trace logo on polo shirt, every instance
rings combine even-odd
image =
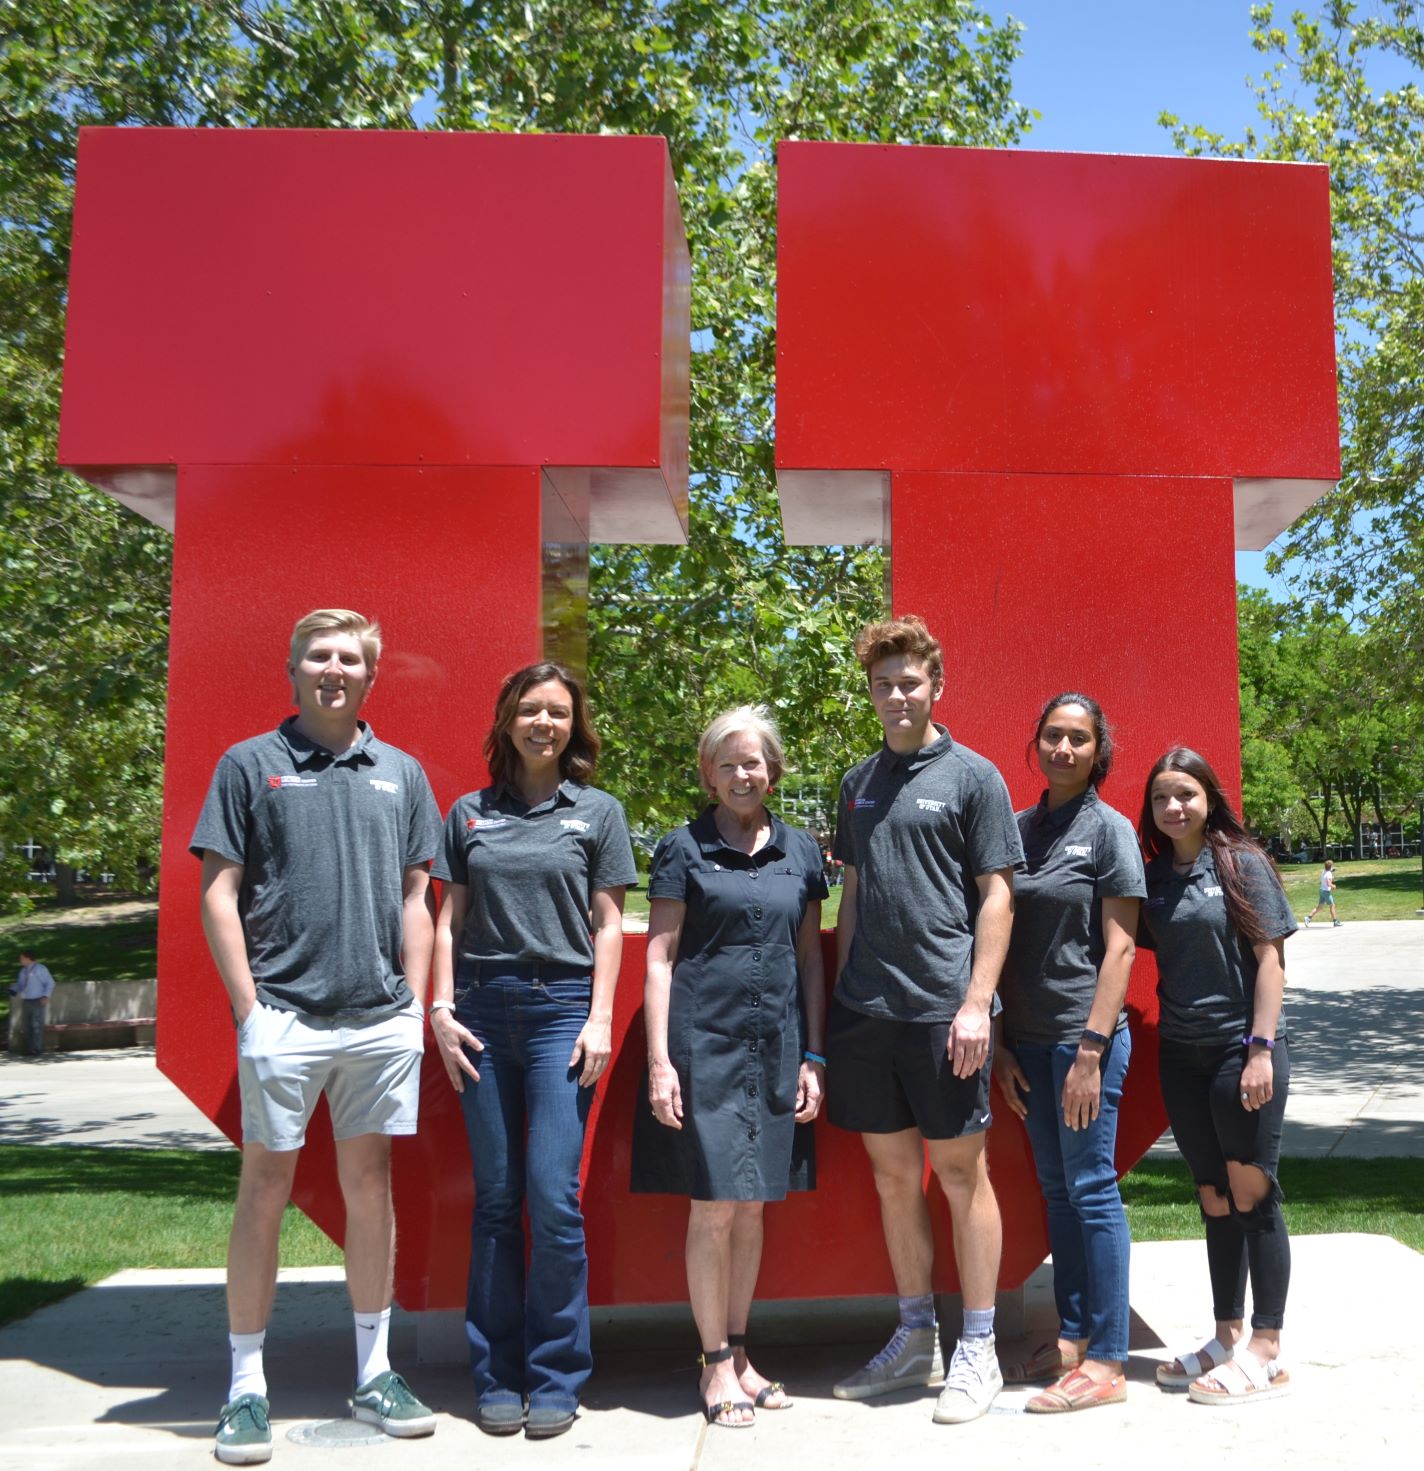
[[[1219,886],[1205,886],[1202,890],[1204,897],[1223,897],[1223,888]]]
[[[476,817],[467,820],[466,825],[467,832],[479,829],[491,829],[498,828],[508,825],[508,819],[501,817],[486,817],[482,818]]]
[[[562,828],[580,833],[588,831],[591,825],[588,822],[577,819],[569,818],[560,820]]]
[[[315,787],[319,784],[316,777],[291,774],[269,775],[266,784],[272,789]]]
[[[847,805],[849,810],[867,809],[874,808],[877,804],[875,799],[861,796],[849,798]]]
[[[1166,901],[1164,896],[1155,896],[1147,899],[1145,907],[1150,908],[1156,908],[1165,906]]]
[[[1092,849],[1090,845],[1064,844],[1064,852],[1069,855],[1077,857],[1090,857]]]
[[[381,779],[369,778],[370,785],[377,790],[393,794],[397,794],[399,789],[396,783]]]
[[[945,810],[947,803],[942,800],[923,798],[916,798],[916,805],[921,810],[938,813]]]

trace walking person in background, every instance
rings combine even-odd
[[[1317,904],[1303,922],[1307,926],[1311,923],[1322,906],[1328,906],[1334,926],[1339,927],[1342,923],[1337,914],[1334,893],[1337,881],[1332,860],[1326,859],[1320,874],[1318,900]]]
[[[1013,933],[1001,983],[1004,1043],[995,1047],[994,1066],[1007,1105],[1026,1125],[1048,1220],[1059,1331],[1056,1339],[1000,1359],[1006,1382],[1056,1381],[1026,1403],[1029,1413],[1067,1412],[1125,1401],[1129,1322],[1129,1232],[1114,1166],[1118,1111],[1133,1044],[1124,1003],[1134,956],[1140,901],[1146,894],[1141,853],[1130,821],[1099,800],[1098,789],[1110,772],[1114,753],[1111,731],[1096,699],[1069,691],[1044,705],[1031,743],[1047,785],[1037,805],[1017,814],[1027,866],[1016,878]]]
[[[16,1049],[31,1057],[41,1057],[44,1051],[44,1032],[49,1002],[55,983],[49,968],[37,960],[33,951],[27,949],[20,952],[20,964],[17,978],[10,988],[10,995],[17,1008],[12,1017],[12,1033],[22,1045]]]
[[[1209,763],[1195,751],[1180,746],[1165,753],[1151,769],[1144,794],[1138,831],[1148,856],[1146,899],[1138,942],[1158,954],[1160,1014],[1160,1081],[1172,1133],[1195,1181],[1204,1222],[1215,1323],[1214,1336],[1202,1347],[1157,1368],[1157,1383],[1207,1405],[1241,1404],[1288,1393],[1291,1377],[1280,1361],[1280,1338],[1292,1263],[1277,1174],[1290,1067],[1284,1012],[1284,942],[1298,927],[1269,856],[1246,834]],[[1247,1274],[1254,1298],[1250,1338],[1242,1345]]]

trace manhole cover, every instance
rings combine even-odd
[[[287,1433],[287,1438],[294,1443],[331,1448],[383,1444],[389,1439],[379,1427],[352,1419],[342,1419],[307,1423],[293,1427]]]

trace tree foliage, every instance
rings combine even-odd
[[[795,765],[830,781],[870,739],[848,647],[853,628],[883,605],[882,557],[867,548],[787,548],[782,544],[772,478],[775,141],[788,138],[997,145],[1014,141],[1028,123],[1009,91],[1018,27],[993,24],[967,0],[478,0],[0,0],[0,687],[0,834],[42,837],[69,860],[130,866],[157,848],[168,583],[167,537],[54,467],[76,133],[83,124],[434,128],[664,134],[669,141],[693,258],[692,533],[687,548],[599,548],[591,568],[590,671],[608,740],[602,777],[642,820],[661,825],[686,815],[696,731],[729,703],[764,698],[780,713]]]
[[[1270,64],[1255,88],[1261,125],[1237,142],[1166,116],[1179,148],[1191,153],[1324,162],[1330,166],[1343,458],[1341,485],[1292,527],[1270,566],[1288,571],[1303,601],[1366,620],[1373,632],[1372,649],[1392,687],[1424,693],[1424,344],[1424,19],[1415,0],[1326,0],[1315,15],[1296,11],[1283,26],[1271,4],[1252,6],[1252,41]]]
[[[1320,609],[1309,619],[1258,589],[1239,588],[1238,605],[1244,813],[1264,834],[1293,833],[1301,816],[1309,826],[1312,845],[1330,841],[1331,831],[1352,841],[1363,823],[1386,827],[1415,811],[1415,795],[1424,785],[1424,705],[1393,685],[1378,643],[1392,636]]]

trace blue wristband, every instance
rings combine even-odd
[[[1252,1035],[1245,1035],[1242,1040],[1242,1045],[1248,1048],[1254,1045],[1263,1046],[1269,1053],[1275,1049],[1275,1039]]]
[[[803,1051],[803,1061],[816,1063],[825,1066],[827,1061],[825,1056],[811,1051]]]

